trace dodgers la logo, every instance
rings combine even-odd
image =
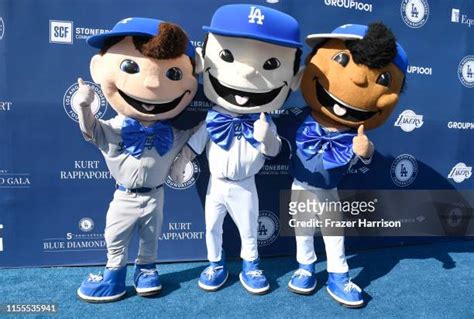
[[[200,167],[197,160],[195,158],[194,160],[187,163],[184,170],[184,174],[183,181],[182,183],[178,183],[172,179],[168,174],[168,176],[165,183],[169,187],[173,189],[180,190],[186,189],[190,187],[195,184],[200,174]]]
[[[451,170],[448,176],[448,179],[452,179],[457,183],[461,183],[465,180],[470,178],[472,175],[472,167],[468,166],[464,163],[460,162],[461,163],[456,164]]]
[[[423,26],[427,22],[429,15],[429,6],[427,0],[402,0],[401,9],[401,14],[402,18],[406,25],[412,28],[419,28]]]
[[[264,16],[259,8],[253,7],[251,7],[251,9],[250,13],[248,17],[249,19],[249,23],[256,23],[260,25],[263,25]]]
[[[414,111],[410,110],[405,110],[400,114],[395,123],[394,126],[399,127],[405,132],[411,132],[417,128],[420,128],[423,124],[423,116],[421,115],[417,115]]]
[[[76,100],[76,94],[79,88],[78,84],[75,83],[67,89],[63,98],[63,106],[65,111],[70,118],[78,123],[78,112],[79,104]],[[99,119],[103,117],[107,109],[107,102],[103,93],[101,90],[100,86],[92,82],[84,81],[88,85],[91,87],[94,92],[94,99],[91,105],[91,110],[95,117]]]
[[[280,223],[276,215],[269,211],[260,211],[258,221],[258,235],[257,239],[258,243],[258,246],[266,246],[270,245],[278,238],[280,230]]]
[[[412,155],[408,154],[403,154],[395,158],[391,166],[391,174],[392,180],[394,184],[400,187],[405,187],[413,183],[416,178],[418,171],[418,167],[416,159]]]
[[[465,57],[464,57],[459,64],[458,69],[458,77],[461,83],[468,88],[473,88],[474,86],[474,55],[469,55]]]
[[[94,228],[94,222],[91,218],[85,217],[86,218],[82,218],[79,222],[79,227],[81,231],[85,232],[89,232],[93,230]]]
[[[448,226],[453,227],[458,227],[461,223],[463,219],[463,212],[461,208],[457,207],[456,207],[452,209],[447,213],[446,219]]]

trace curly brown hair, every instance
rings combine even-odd
[[[187,34],[177,25],[172,23],[164,22],[159,25],[158,34],[152,37],[140,36],[132,36],[135,48],[145,56],[156,59],[174,59],[186,53],[186,49],[189,44],[189,40]],[[112,46],[123,40],[125,36],[118,36],[116,37],[112,37],[106,40],[100,51],[101,55],[105,54]],[[191,57],[191,62],[194,68],[194,61]]]

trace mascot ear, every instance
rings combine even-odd
[[[196,47],[195,62],[195,73],[198,74],[202,73],[204,68],[204,59],[201,46],[200,48],[199,46],[197,49]]]
[[[305,67],[303,66],[301,66],[297,73],[293,78],[291,82],[290,87],[292,91],[296,91],[299,88],[300,84],[304,71]]]
[[[90,62],[90,73],[94,82],[100,85],[103,78],[103,73],[104,69],[101,65],[102,60],[103,56],[99,54],[95,54],[92,58]]]

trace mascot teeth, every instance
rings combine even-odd
[[[150,105],[142,104],[142,106],[145,110],[150,111],[152,111],[155,107],[154,105]]]
[[[333,110],[335,114],[339,116],[343,116],[347,113],[347,109],[346,108],[339,105],[340,104],[335,103],[333,107]]]
[[[235,99],[236,101],[239,105],[243,105],[248,102],[249,98],[250,97],[244,96],[235,95]]]

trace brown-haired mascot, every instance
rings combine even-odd
[[[306,67],[300,87],[308,107],[298,111],[296,128],[291,139],[293,143],[290,171],[294,179],[292,186],[292,202],[338,202],[337,185],[353,163],[360,159],[365,164],[369,164],[375,148],[365,134],[365,129],[372,129],[382,125],[389,116],[397,103],[404,83],[408,63],[406,53],[386,26],[380,23],[375,23],[368,26],[351,24],[340,26],[330,33],[309,35],[305,40],[313,49],[306,61]],[[327,291],[335,300],[348,307],[358,307],[363,305],[362,289],[350,281],[344,248],[344,236],[328,228],[321,227],[327,255],[328,286]],[[315,290],[316,284],[315,267],[316,257],[313,244],[314,227],[309,231],[297,227],[296,234],[298,270],[294,274],[289,283],[289,289],[295,293],[308,294]],[[327,210],[321,215],[314,216],[324,223],[328,219],[342,218],[341,213]]]
[[[105,239],[107,246],[107,264],[102,275],[89,275],[77,291],[79,298],[89,302],[108,302],[118,300],[126,294],[125,282],[128,244],[133,233],[136,229],[140,239],[138,256],[135,263],[134,285],[138,295],[152,295],[160,292],[161,286],[156,266],[158,236],[163,218],[163,184],[173,161],[191,133],[175,130],[167,120],[176,116],[191,102],[197,90],[197,80],[194,74],[194,50],[186,34],[179,26],[158,20],[145,18],[127,18],[118,22],[111,31],[89,38],[87,42],[101,51],[91,59],[90,69],[93,80],[100,85],[108,102],[119,114],[108,122],[96,119],[91,110],[94,95],[90,87],[79,78],[79,89],[76,98],[80,101],[79,114],[80,127],[85,138],[99,148],[117,185],[106,219]]]

